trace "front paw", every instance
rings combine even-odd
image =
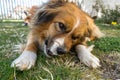
[[[92,54],[87,55],[85,56],[86,55],[81,56],[81,61],[86,65],[89,67],[94,68],[100,67],[100,61],[97,57]]]
[[[11,67],[15,67],[22,71],[23,70],[27,70],[34,66],[36,61],[37,56],[36,53],[29,51],[24,51],[19,57],[12,62]]]
[[[90,52],[92,50],[89,50],[86,46],[82,45],[78,45],[76,48],[76,51],[78,55],[78,57],[83,63],[89,67],[94,68],[100,67],[100,60],[96,57]]]

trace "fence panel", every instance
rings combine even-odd
[[[26,15],[25,16],[24,11],[28,10],[31,6],[36,5],[40,5],[44,3],[45,2],[47,2],[47,0],[0,0],[0,20],[9,19],[24,19]]]

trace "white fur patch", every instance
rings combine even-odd
[[[58,43],[54,42],[54,43],[50,49],[51,52],[55,55],[57,55],[57,47],[60,45]]]
[[[83,63],[89,67],[95,68],[100,67],[100,62],[98,58],[96,57],[90,52],[94,46],[91,46],[87,48],[86,46],[82,45],[78,45],[77,47],[76,45],[76,49],[78,56],[78,57]]]
[[[46,49],[47,47],[44,43],[43,48],[43,50],[46,56],[49,57],[50,57],[47,53]],[[41,48],[41,50],[42,50],[42,49]]]
[[[72,30],[69,34],[71,34],[78,26],[79,28],[80,23],[80,19],[77,18],[77,21],[74,26]]]
[[[54,41],[54,42],[59,44],[59,46],[62,46],[64,43],[64,37],[62,38],[58,38],[55,40]]]
[[[63,45],[64,43],[64,38],[58,38],[52,41],[54,42],[52,45],[49,49],[52,53],[52,55],[58,55],[57,52],[57,48]],[[47,47],[44,43],[43,50],[44,52],[47,57],[51,57],[48,55],[46,50],[48,49],[46,49]]]
[[[24,51],[19,57],[12,62],[11,67],[16,67],[22,71],[22,70],[26,70],[29,69],[34,66],[36,61],[37,57],[36,53],[29,51]]]
[[[55,40],[54,39],[54,44],[51,46],[50,51],[54,53],[53,54],[57,55],[57,48],[63,45],[64,43],[64,38],[59,38]]]
[[[80,19],[77,18],[77,21],[74,27],[75,28],[77,28],[78,27],[80,23]]]

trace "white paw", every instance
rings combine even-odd
[[[92,45],[90,49],[86,48],[87,47],[83,45],[79,45],[76,47],[77,55],[78,53],[78,58],[86,65],[89,67],[94,68],[100,67],[100,62],[98,58],[96,57],[90,52],[92,48]]]
[[[90,45],[92,46],[88,46],[87,49],[91,52],[93,49],[95,45]]]
[[[24,51],[19,57],[12,62],[11,67],[15,67],[21,70],[22,72],[22,70],[26,70],[29,69],[35,65],[36,59],[37,57],[36,53],[29,51]]]

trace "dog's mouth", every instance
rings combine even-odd
[[[44,49],[44,54],[45,52],[46,56],[51,57],[51,56],[55,56],[51,50],[50,49],[51,44],[52,46],[52,41],[50,40],[46,40],[45,42]]]
[[[46,47],[47,54],[50,56],[56,56],[52,53],[54,52],[52,52],[48,49]]]
[[[49,45],[49,41],[47,39],[45,42],[45,47],[46,45],[45,49],[46,47],[45,52],[47,56],[53,56],[53,54],[50,50],[49,47],[48,43]]]

